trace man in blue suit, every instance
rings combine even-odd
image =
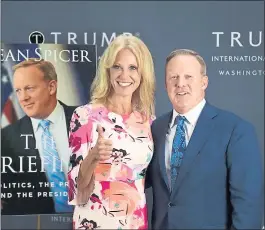
[[[154,155],[147,173],[147,180],[153,188],[153,204],[152,229],[261,229],[262,222],[263,196],[262,160],[255,131],[252,125],[234,114],[217,108],[209,104],[205,99],[205,91],[208,85],[208,78],[206,74],[206,66],[203,58],[193,51],[189,50],[174,50],[166,60],[166,87],[169,98],[173,106],[173,111],[167,113],[156,119],[152,126],[152,131],[154,143]]]

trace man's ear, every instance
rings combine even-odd
[[[165,88],[167,89],[167,82],[166,75],[164,78],[165,82],[164,80],[165,84]]]
[[[49,87],[50,95],[52,95],[56,93],[57,91],[57,81],[56,80],[52,80],[49,82],[49,86],[47,87]]]
[[[202,89],[205,90],[208,86],[208,76],[204,75],[206,76],[203,76],[202,85]]]

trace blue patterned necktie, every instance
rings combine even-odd
[[[56,212],[70,212],[72,211],[72,207],[68,204],[68,197],[67,188],[65,185],[66,180],[65,177],[63,170],[61,170],[62,166],[61,165],[62,163],[56,148],[55,142],[49,130],[50,121],[48,120],[42,120],[39,124],[43,129],[42,137],[41,138],[43,154],[43,160],[45,161],[44,166],[47,178],[50,183],[52,182],[54,183],[54,187],[50,186],[50,188],[53,193],[53,198],[55,206],[54,207]],[[58,192],[58,196],[54,196],[54,192]],[[60,183],[64,185],[61,185],[60,187]]]
[[[185,132],[184,125],[185,121],[187,121],[185,117],[183,116],[177,116],[175,122],[177,125],[175,135],[173,141],[171,159],[171,188],[173,188],[175,181],[176,181],[179,169],[180,166],[182,161],[184,152],[186,148]]]

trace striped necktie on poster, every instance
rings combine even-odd
[[[185,121],[187,121],[185,117],[184,116],[180,116],[178,115],[175,120],[175,124],[177,124],[175,135],[173,141],[171,159],[171,188],[173,188],[175,181],[176,181],[179,169],[180,166],[183,158],[184,152],[186,148],[185,131],[184,125]]]
[[[53,193],[53,198],[55,206],[54,207],[56,212],[71,212],[73,209],[71,205],[68,205],[68,197],[67,188],[65,185],[66,180],[65,175],[62,169],[62,163],[59,156],[56,146],[55,142],[49,130],[50,122],[49,120],[41,120],[39,124],[43,129],[41,140],[42,145],[43,159],[41,159],[45,161],[44,166],[49,183],[54,182],[54,187],[51,186],[50,188]],[[60,195],[54,196],[56,191]]]

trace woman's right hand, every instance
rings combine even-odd
[[[112,146],[112,141],[104,138],[104,132],[102,126],[98,124],[97,126],[98,136],[97,142],[96,144],[91,151],[91,153],[95,156],[97,160],[102,161],[104,161],[110,159],[113,147]]]

